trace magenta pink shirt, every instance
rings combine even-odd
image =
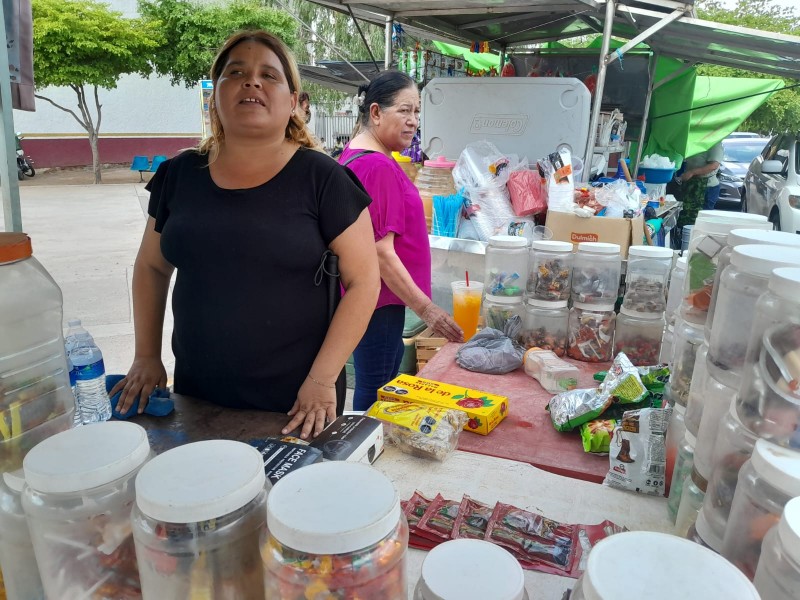
[[[431,264],[429,240],[423,206],[417,189],[396,161],[379,152],[358,157],[347,166],[358,177],[373,201],[368,208],[372,221],[375,241],[380,240],[390,232],[394,233],[394,250],[415,283],[427,296],[431,297]],[[376,308],[388,305],[401,305],[405,304],[381,281],[381,288]],[[346,146],[338,160],[342,164],[362,150]]]

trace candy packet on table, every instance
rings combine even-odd
[[[591,421],[582,425],[580,429],[583,446],[585,452],[590,453],[607,454],[608,452],[616,421],[612,419],[601,419]]]
[[[625,412],[621,421],[615,428],[609,452],[610,467],[603,483],[608,486],[650,495],[663,496],[665,489],[666,455],[666,433],[671,414],[671,408],[646,408]]]
[[[459,435],[469,419],[463,411],[409,402],[376,401],[365,414],[384,422],[386,429],[385,435],[387,439],[405,453],[426,458],[442,461],[446,460],[457,447]]]
[[[421,536],[436,542],[447,541],[452,539],[453,529],[460,505],[460,501],[446,500],[438,493],[416,526],[416,533]]]
[[[402,508],[403,512],[406,516],[408,524],[410,529],[415,529],[425,512],[432,502],[432,501],[421,494],[417,491],[415,491],[411,498],[408,500]]]
[[[637,369],[624,353],[620,352],[614,359],[612,364],[600,386],[600,395],[610,395],[613,401],[625,404],[630,404],[642,401],[647,396],[647,389],[644,385]]]
[[[555,395],[550,401],[546,408],[550,413],[551,420],[556,430],[562,432],[571,431],[581,425],[598,417],[606,411],[612,403],[613,398],[609,395],[601,395],[597,389],[575,389]]]
[[[484,539],[489,520],[493,512],[493,507],[475,500],[465,494],[462,499],[454,525],[453,532],[453,538]]]

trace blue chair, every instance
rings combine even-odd
[[[133,157],[132,163],[130,169],[139,171],[140,175],[140,182],[143,182],[143,172],[150,170],[150,165],[149,160],[147,156],[140,156],[138,155]]]
[[[167,160],[167,157],[164,155],[154,155],[152,163],[149,169],[150,172],[156,172],[158,168],[161,164]]]

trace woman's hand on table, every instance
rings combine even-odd
[[[126,377],[120,380],[109,393],[109,397],[113,397],[118,392],[122,392],[116,407],[117,412],[124,414],[128,411],[135,401],[136,397],[139,396],[138,414],[142,414],[147,405],[150,395],[157,388],[167,388],[167,374],[164,366],[160,358],[148,358],[136,357]]]
[[[312,380],[310,376],[305,379],[298,393],[297,399],[288,415],[292,418],[286,427],[281,431],[284,436],[302,425],[300,439],[307,439],[312,432],[314,437],[320,434],[325,427],[327,422],[333,422],[336,418],[336,392],[335,387],[329,387],[326,382],[319,382]]]
[[[434,332],[453,342],[463,342],[463,332],[461,328],[449,314],[431,301],[424,309],[419,316]]]

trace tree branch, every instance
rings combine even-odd
[[[35,98],[43,100],[51,104],[55,107],[59,109],[72,115],[75,119],[85,130],[89,131],[87,126],[85,122],[81,120],[75,112],[69,109],[58,104],[52,100],[48,98],[38,94],[34,94]]]
[[[93,120],[89,111],[87,102],[86,101],[85,89],[83,85],[75,86],[79,99],[79,104],[81,111],[85,116],[89,129],[86,130],[92,135],[96,135],[96,129]]]
[[[97,117],[96,131],[99,133],[102,118],[101,109],[101,105],[99,101],[98,88],[95,84],[94,89],[94,95],[95,103],[96,107]]]

